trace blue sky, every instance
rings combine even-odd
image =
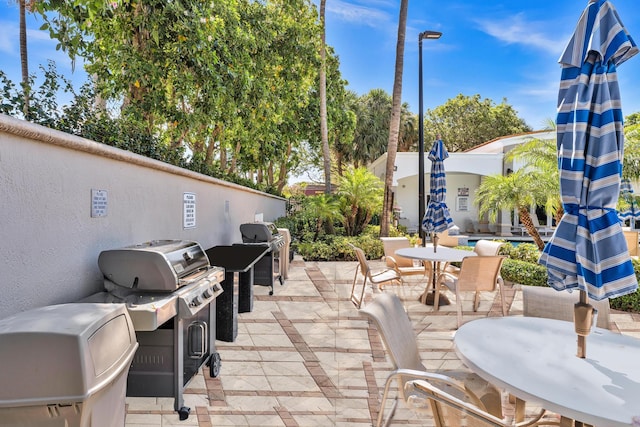
[[[478,94],[499,104],[504,97],[535,130],[544,127],[547,119],[555,119],[558,84],[560,71],[557,60],[573,32],[576,23],[588,0],[563,0],[556,3],[526,0],[485,1],[471,0],[411,0],[409,6],[404,65],[403,98],[413,112],[418,112],[418,33],[425,30],[441,31],[444,35],[438,40],[424,40],[423,45],[424,99],[425,109],[434,108],[461,93],[468,96]],[[381,88],[392,94],[399,0],[327,0],[327,43],[333,46],[340,58],[343,77],[349,82],[349,89],[363,95],[372,89]],[[55,61],[59,71],[78,83],[83,82],[87,77],[79,66],[72,74],[71,63],[63,52],[54,50],[56,43],[48,39],[48,34],[37,30],[41,24],[31,15],[28,20],[30,69],[34,72],[39,64],[46,64],[49,58]],[[0,66],[15,82],[19,82],[18,9],[15,1],[1,1],[0,6]],[[640,54],[621,66],[618,75],[622,92],[624,115],[640,111]],[[635,0],[612,0],[623,22],[636,42],[640,44],[640,11]]]

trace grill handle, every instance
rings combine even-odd
[[[189,325],[188,330],[188,347],[189,357],[192,359],[198,359],[204,356],[208,352],[207,343],[207,329],[208,327],[206,322],[196,321]]]

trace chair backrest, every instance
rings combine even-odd
[[[359,264],[360,270],[363,275],[368,277],[370,270],[364,251],[360,248],[352,244],[349,244],[354,251],[357,260]]]
[[[482,256],[493,256],[498,255],[499,250],[504,244],[504,242],[482,239],[477,241],[474,247],[474,251],[477,255]]]
[[[396,250],[403,248],[408,248],[412,246],[408,238],[404,237],[381,237],[383,244],[385,258],[386,257],[392,256],[396,261],[398,267],[413,267],[413,260],[405,257],[399,256],[395,254]],[[389,268],[394,266],[391,260],[387,259],[386,264]]]
[[[625,230],[623,231],[630,256],[638,256],[640,251],[639,248],[639,232],[635,231]]]
[[[523,315],[530,317],[538,317],[569,321],[573,322],[574,305],[579,299],[579,292],[557,291],[549,286],[530,286],[522,285]],[[590,302],[598,311],[596,326],[601,328],[610,329],[610,308],[609,299],[599,301],[591,300]]]
[[[463,259],[460,269],[456,286],[462,291],[495,291],[497,283],[500,274],[500,270],[506,256],[495,256],[470,256]]]
[[[425,400],[429,403],[436,427],[485,427],[489,426],[498,427],[505,427],[509,424],[487,411],[480,399],[467,389],[460,386],[452,379],[442,376],[434,375],[433,379],[408,381],[405,385],[405,395],[409,408],[421,409],[426,404]]]
[[[459,240],[457,236],[453,235],[449,235],[449,231],[447,228],[447,230],[437,233],[438,239],[438,245],[440,245],[448,247],[453,247],[458,246],[459,242]]]
[[[424,365],[422,364],[412,324],[397,295],[390,293],[380,293],[375,299],[359,311],[373,321],[382,339],[394,369],[411,369],[425,371]]]

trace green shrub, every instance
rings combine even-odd
[[[547,286],[547,268],[539,264],[515,259],[507,258],[502,266],[501,273],[502,278],[507,281],[524,285],[541,286]]]
[[[610,304],[611,308],[623,311],[630,312],[640,313],[640,287],[636,292],[619,297],[611,299]],[[636,277],[640,280],[640,261],[636,259],[632,259],[633,264]]]

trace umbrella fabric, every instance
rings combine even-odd
[[[623,118],[616,71],[619,65],[638,53],[638,48],[623,26],[617,12],[608,0],[591,0],[581,17],[575,32],[560,60],[562,71],[558,102],[557,131],[558,165],[560,173],[560,192],[565,213],[554,234],[542,253],[539,262],[548,268],[549,285],[558,290],[577,288],[584,291],[595,301],[631,293],[637,289],[637,282],[615,207],[620,189],[623,151]]]
[[[445,231],[451,226],[453,222],[450,216],[449,210],[445,202],[446,198],[446,175],[444,167],[444,161],[449,155],[442,140],[438,139],[433,145],[428,157],[431,161],[430,184],[430,198],[426,212],[422,221],[422,227],[428,233],[436,233]]]

